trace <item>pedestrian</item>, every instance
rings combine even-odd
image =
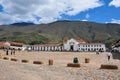
[[[111,52],[109,52],[111,51],[107,52],[108,61],[109,61],[111,56]]]
[[[8,49],[6,49],[6,55],[8,55]]]
[[[13,53],[15,56],[15,49],[13,47]]]
[[[11,48],[11,54],[12,56],[12,52],[13,52]]]

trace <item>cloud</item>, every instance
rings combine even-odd
[[[0,24],[8,24],[16,22],[14,21],[14,17],[11,16],[7,14],[0,13]]]
[[[112,0],[109,4],[109,6],[111,6],[120,7],[120,0]]]
[[[85,19],[83,20],[81,21],[89,21]]]
[[[115,23],[120,24],[120,20],[114,19],[112,19],[110,23]]]
[[[26,22],[30,21],[36,23],[49,23],[57,20],[62,18],[62,15],[74,16],[75,15],[80,14],[78,13],[91,9],[95,9],[93,8],[99,7],[103,5],[103,3],[102,3],[98,0],[87,0],[81,1],[83,0],[76,0],[78,1],[74,0],[35,0],[37,1],[33,0],[0,0],[0,4],[3,8],[3,12],[0,13],[0,17],[2,22],[0,22],[0,24],[4,24],[9,23],[18,22],[23,21],[21,22]]]

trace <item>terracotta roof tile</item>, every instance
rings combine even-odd
[[[9,42],[10,44],[19,45],[24,45],[24,43],[14,42]]]
[[[102,45],[104,43],[81,43],[79,44],[91,45]]]
[[[54,44],[36,44],[33,46],[63,46],[63,44],[56,44],[52,43]]]
[[[3,45],[4,43],[5,42],[0,42],[0,45]]]
[[[78,40],[77,41],[77,42],[81,43],[85,43],[87,42],[82,39]]]

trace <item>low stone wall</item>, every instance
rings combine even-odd
[[[41,61],[33,61],[33,64],[43,64],[43,62]]]
[[[11,57],[11,61],[18,61],[18,59],[12,58]]]
[[[105,64],[101,64],[100,70],[101,69],[118,69],[118,66],[116,65]]]
[[[30,62],[29,61],[24,59],[22,60],[21,61],[21,62],[26,63]]]
[[[80,67],[80,64],[78,63],[69,63],[68,62],[67,67]]]

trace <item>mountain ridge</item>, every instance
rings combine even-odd
[[[37,24],[29,25],[21,27],[20,27],[16,25],[13,26],[13,25],[0,26],[0,41],[10,40],[11,41],[16,41],[23,42],[29,44],[33,44],[37,42],[38,43],[62,43],[64,38],[67,37],[78,39],[82,39],[81,38],[88,42],[101,42],[106,44],[110,46],[115,40],[120,39],[120,24],[109,23],[105,24],[93,22],[79,21],[68,21],[64,20],[66,21],[58,21],[46,24]],[[37,36],[33,36],[33,34],[35,35]],[[39,40],[42,39],[42,41]],[[45,40],[47,41],[44,41]]]

